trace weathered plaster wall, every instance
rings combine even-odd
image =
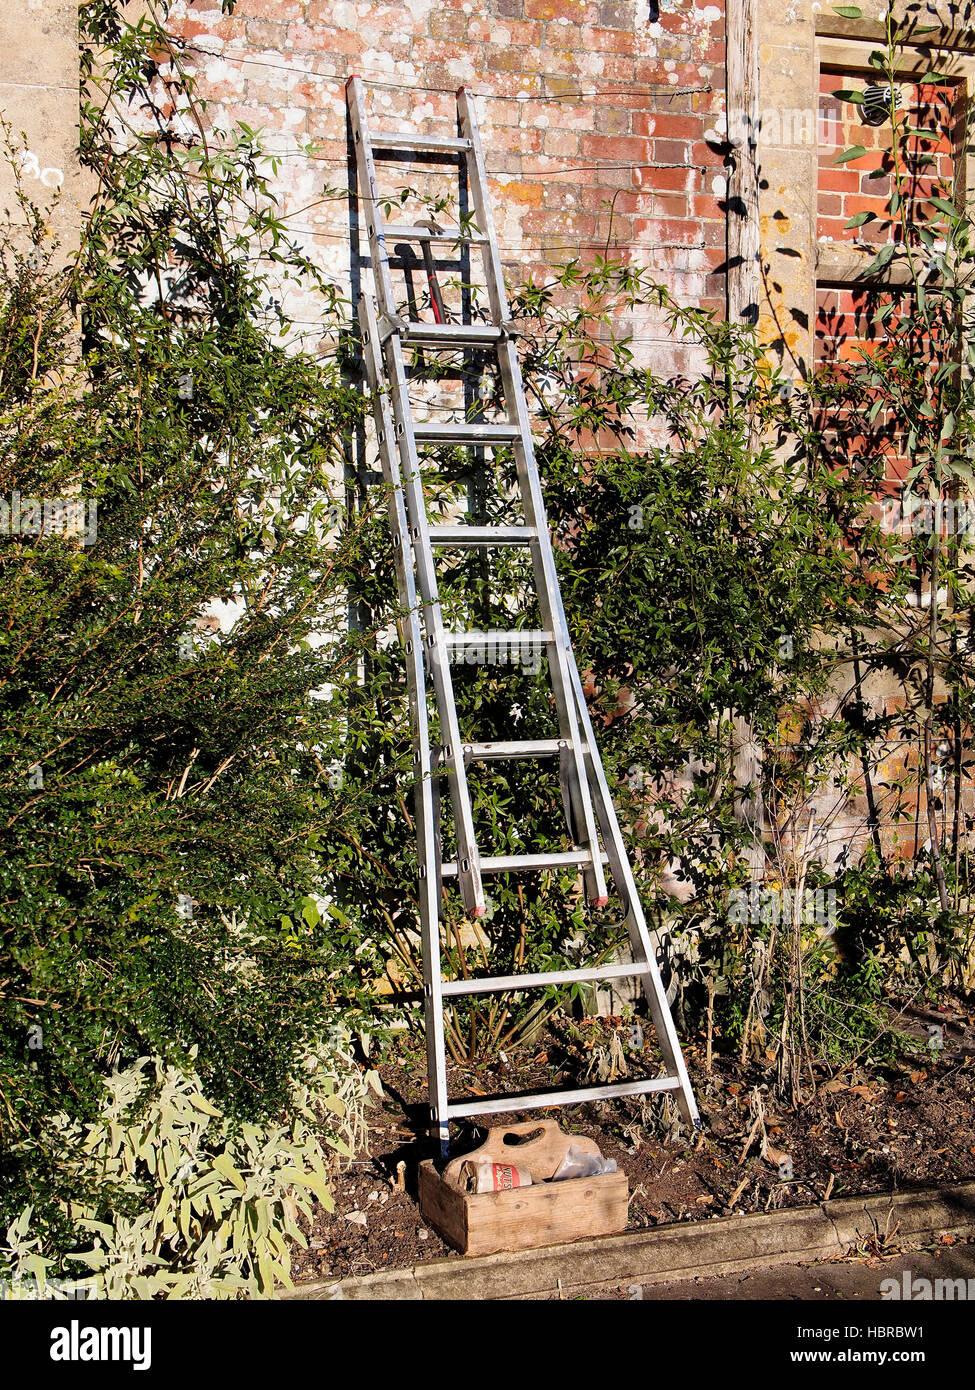
[[[723,156],[704,137],[714,129],[724,104],[723,1],[668,0],[660,14],[644,0],[406,0],[391,5],[354,0],[241,0],[230,19],[211,3],[186,1],[173,11],[173,27],[185,40],[184,60],[197,69],[211,102],[210,117],[218,125],[241,120],[268,131],[269,144],[283,156],[278,186],[290,226],[343,286],[348,284],[348,218],[342,200],[323,201],[323,189],[346,187],[345,79],[355,71],[370,85],[370,105],[377,127],[452,133],[455,89],[463,82],[476,92],[505,265],[512,279],[606,249],[647,266],[684,302],[723,309],[725,241]],[[637,326],[648,350],[667,355],[663,367],[684,365],[684,348],[674,346],[661,326],[648,319]]]
[[[77,4],[72,0],[23,0],[18,5],[9,1],[0,7],[0,114],[10,126],[25,192],[43,209],[55,203],[48,223],[67,248],[76,239],[79,220],[80,183],[77,152],[78,80]],[[15,176],[9,159],[0,153],[0,207],[16,222],[23,221],[15,195]]]

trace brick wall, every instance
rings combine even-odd
[[[323,200],[323,191],[346,186],[345,79],[356,71],[370,84],[370,107],[377,126],[452,134],[453,91],[463,82],[476,92],[506,269],[512,280],[603,249],[646,265],[685,303],[724,308],[725,235],[722,158],[706,140],[724,106],[723,4],[669,0],[664,14],[643,0],[406,0],[398,5],[345,0],[240,0],[231,18],[211,2],[184,0],[173,9],[173,30],[185,41],[184,60],[199,72],[215,126],[240,121],[267,130],[269,144],[284,157],[276,184],[291,229],[348,290],[348,213],[342,199]],[[650,351],[669,354],[663,365],[683,366],[683,352],[651,318],[634,326]],[[314,323],[310,304],[299,315]]]
[[[864,91],[868,80],[854,74],[824,72],[821,76],[821,128],[826,136],[821,147],[818,193],[818,234],[820,241],[849,241],[875,245],[887,239],[886,213],[894,186],[893,175],[892,133],[888,124],[876,128],[862,123],[857,106],[832,95],[838,91]],[[904,197],[911,215],[931,196],[951,197],[955,165],[955,146],[960,115],[957,92],[951,87],[905,82],[898,84],[902,111],[916,128],[940,132],[939,143],[913,141],[899,160]],[[835,157],[851,146],[865,151],[860,157],[838,165]],[[852,229],[846,224],[859,214],[873,213],[878,220]],[[923,155],[923,162],[911,162],[911,153]]]

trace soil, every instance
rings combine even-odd
[[[851,1065],[836,1073],[819,1072],[794,1110],[773,1099],[774,1068],[715,1053],[708,1071],[703,1036],[684,1049],[705,1127],[695,1135],[677,1120],[672,1103],[636,1098],[531,1112],[557,1119],[565,1132],[590,1136],[629,1178],[629,1229],[816,1203],[830,1197],[901,1190],[975,1178],[975,1020],[971,1004],[956,999],[928,1009],[892,999],[891,1012],[904,1043],[896,1059],[883,1067]],[[379,1066],[385,1098],[370,1111],[368,1147],[333,1177],[334,1214],[319,1207],[307,1250],[294,1250],[292,1276],[297,1283],[365,1274],[455,1255],[422,1220],[416,1201],[417,1165],[438,1152],[426,1136],[425,1057],[420,1044],[405,1041],[390,1064]],[[633,1050],[630,1026],[619,1018],[593,1018],[565,1027],[553,1022],[550,1033],[522,1054],[472,1068],[449,1067],[450,1095],[516,1090],[603,1079],[614,1061],[638,1075],[653,1074]],[[484,1131],[471,1123],[456,1139],[451,1153],[465,1152],[481,1143]],[[897,1238],[892,1231],[874,1253],[889,1253]],[[930,1028],[941,1028],[941,1048],[930,1047]],[[526,1116],[492,1116],[492,1125]]]

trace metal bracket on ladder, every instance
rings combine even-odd
[[[446,1146],[450,1119],[571,1104],[608,1097],[673,1091],[685,1120],[699,1125],[697,1109],[656,961],[654,937],[648,929],[599,754],[572,648],[556,571],[488,191],[484,157],[470,94],[464,87],[457,93],[458,138],[428,137],[413,132],[370,134],[362,80],[353,76],[347,85],[350,124],[377,303],[364,293],[357,306],[363,358],[372,400],[394,553],[409,689],[415,766],[426,1037],[432,1129]],[[641,979],[666,1069],[664,1076],[573,1089],[452,1101],[447,1096],[443,1001],[476,994],[626,978]],[[558,739],[465,743],[459,727],[450,668],[451,648],[466,637],[445,629],[438,588],[436,553],[441,546],[523,546],[529,552],[542,625],[540,631],[487,634],[507,641],[544,643],[559,730]],[[443,879],[456,879],[466,910],[475,917],[485,914],[484,875],[578,867],[591,903],[602,907],[608,900],[606,869],[624,906],[633,962],[555,972],[445,981],[442,977],[439,916]],[[558,757],[568,824],[576,848],[559,854],[483,855],[476,841],[467,772],[472,761]],[[420,448],[433,441],[512,448],[526,523],[522,527],[430,524],[420,476]],[[428,247],[433,240],[480,249],[492,322],[455,323],[435,304],[436,323],[405,320],[397,310],[387,248],[389,239]],[[443,424],[414,421],[409,398],[405,350],[436,345],[496,353],[507,419],[501,424]],[[468,235],[425,224],[387,226],[384,222],[376,171],[376,159],[423,162],[458,167],[466,177],[476,230]],[[442,863],[435,777],[447,776],[457,843],[457,860]],[[427,698],[431,685],[442,738],[439,753],[431,747]]]

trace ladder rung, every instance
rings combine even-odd
[[[387,239],[396,240],[441,243],[449,246],[460,245],[487,245],[489,239],[479,234],[466,234],[457,229],[447,229],[436,231],[425,227],[400,224],[386,224],[383,229],[383,233]]]
[[[491,1097],[448,1104],[445,1108],[447,1118],[514,1112],[523,1110],[575,1104],[616,1097],[681,1090],[680,1079],[671,1075],[661,1078],[613,1083],[571,1090],[559,1090],[530,1094]]]
[[[526,526],[493,526],[453,525],[442,524],[429,526],[429,535],[432,543],[447,546],[494,546],[526,544],[538,536],[537,528]]]
[[[583,866],[592,862],[592,855],[583,849],[564,853],[532,854],[510,856],[480,857],[479,864],[482,875],[487,874],[573,867]],[[458,873],[458,864],[450,860],[442,865],[442,877],[456,877]],[[608,855],[602,851],[598,857],[602,863],[608,863]]]
[[[449,648],[474,646],[475,644],[490,647],[516,648],[521,647],[534,648],[554,641],[554,633],[550,630],[513,630],[473,631],[445,631],[443,635],[444,644]]]
[[[556,985],[577,982],[591,982],[607,979],[630,978],[648,973],[648,965],[631,962],[595,967],[501,977],[489,977],[474,979],[464,979],[442,982],[441,991],[443,996],[452,997],[486,993],[500,993],[528,988],[543,988]]]
[[[391,133],[383,132],[370,132],[370,138],[374,154],[381,150],[391,153],[441,153],[450,155],[461,152],[466,153],[471,151],[471,141],[463,138],[451,137],[427,136],[412,132]]]
[[[459,423],[426,422],[414,422],[414,435],[418,442],[465,443],[487,445],[512,443],[522,438],[519,426],[509,424]]]
[[[451,323],[440,324],[410,321],[401,332],[402,341],[428,346],[460,347],[490,345],[500,341],[503,333],[502,328],[489,324],[471,324],[467,325]]]
[[[511,758],[556,756],[571,749],[572,745],[569,740],[550,739],[529,741],[499,741],[476,743],[464,743],[463,748],[465,758],[482,761]]]

